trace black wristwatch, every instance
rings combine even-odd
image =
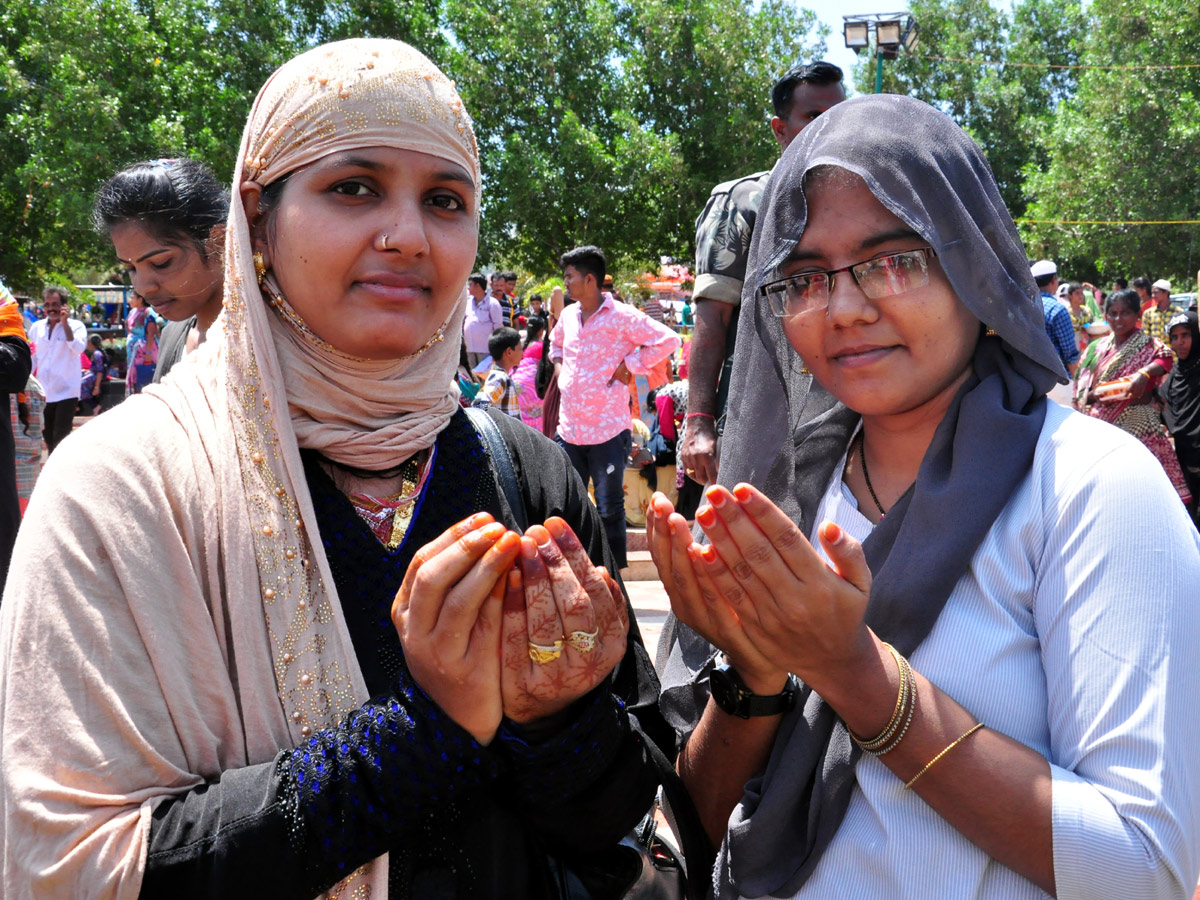
[[[752,717],[771,716],[788,712],[796,705],[799,686],[799,680],[793,675],[789,674],[787,683],[783,691],[774,695],[757,695],[752,693],[740,675],[730,665],[717,665],[709,674],[710,693],[718,708],[728,714],[747,719]]]

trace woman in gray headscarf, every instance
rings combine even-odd
[[[715,873],[717,897],[1191,897],[1200,868],[1196,701],[1200,679],[1189,653],[1200,637],[1200,545],[1163,474],[1136,440],[1047,401],[1044,394],[1065,375],[1047,337],[1025,254],[981,150],[950,119],[918,100],[877,96],[852,99],[822,115],[787,150],[768,185],[751,253],[720,475],[697,519],[711,544],[697,545],[666,499],[656,495],[648,517],[651,545],[675,614],[660,646],[664,711],[689,739],[679,762],[719,852]]]

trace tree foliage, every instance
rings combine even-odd
[[[111,249],[89,229],[90,208],[95,189],[119,168],[141,159],[187,155],[206,161],[221,178],[230,176],[250,102],[271,71],[296,53],[326,40],[361,34],[398,36],[437,49],[442,45],[438,2],[330,2],[311,0],[57,0],[51,8],[42,0],[10,0],[0,10],[0,160],[0,273],[12,286],[36,292],[44,272],[102,270],[111,266]]]
[[[597,242],[618,260],[690,253],[692,222],[713,183],[767,165],[774,155],[765,122],[767,93],[774,76],[799,56],[824,48],[819,37],[809,40],[815,18],[780,0],[323,0],[60,0],[49,17],[44,0],[9,0],[0,13],[0,146],[5,164],[0,175],[0,272],[15,286],[32,289],[45,271],[100,269],[110,264],[111,252],[87,227],[91,198],[99,184],[120,167],[138,159],[189,154],[206,162],[223,178],[231,174],[243,123],[255,93],[273,69],[298,52],[329,40],[361,35],[400,37],[419,47],[455,77],[479,132],[484,168],[483,259],[547,273],[560,253],[578,243]]]
[[[553,270],[558,255],[572,246],[593,242],[619,257],[649,261],[660,254],[691,255],[695,218],[711,188],[720,181],[769,166],[776,152],[767,126],[769,86],[793,61],[825,50],[814,16],[779,0],[756,4],[748,0],[512,0],[447,0],[447,18],[459,40],[448,61],[474,117],[481,142],[485,174],[484,245],[490,254],[541,273]]]
[[[1037,136],[1049,165],[1028,171],[1027,189],[1036,198],[1027,211],[1032,219],[1130,221],[1200,220],[1200,69],[1097,69],[1083,70],[1076,92],[1058,109],[1053,128]],[[1109,277],[1143,275],[1171,278],[1178,285],[1193,285],[1200,258],[1200,226],[1085,226],[1029,225],[1025,230],[1029,247],[1065,258],[1072,270]],[[1200,59],[1200,5],[1158,0],[1096,0],[1089,9],[1094,21],[1083,62],[1090,65],[1196,64]]]
[[[1027,166],[1044,164],[1045,156],[1036,136],[1043,129],[1052,130],[1057,104],[1074,90],[1073,70],[1051,69],[1045,65],[1076,63],[1085,32],[1085,18],[1077,0],[1017,0],[1011,14],[986,0],[915,0],[909,7],[920,26],[919,41],[913,53],[901,52],[895,61],[884,61],[884,91],[909,94],[935,105],[952,117],[979,143],[988,158],[1007,206],[1016,217],[1022,215],[1028,200],[1023,183]],[[876,64],[873,57],[856,66],[855,77],[859,90],[873,91]],[[948,60],[1015,62],[1022,65],[986,65]]]
[[[417,45],[455,78],[477,125],[485,177],[481,262],[550,275],[560,252],[583,242],[604,246],[617,266],[645,265],[661,254],[691,257],[694,220],[713,184],[771,166],[778,152],[768,128],[770,84],[791,64],[823,55],[826,40],[813,15],[789,0],[89,0],[6,0],[0,13],[0,273],[13,287],[36,290],[44,273],[104,270],[112,252],[88,227],[94,189],[118,168],[139,159],[190,154],[229,178],[249,104],[270,72],[289,57],[321,42],[357,35],[398,37]],[[913,0],[910,7],[922,27],[916,51],[885,63],[885,90],[908,93],[937,105],[963,125],[985,149],[1012,213],[1032,219],[1200,219],[1200,70],[1052,69],[1052,65],[1194,64],[1200,57],[1200,6],[1163,0],[1046,0]],[[1030,252],[1059,259],[1072,274],[1151,273],[1180,279],[1200,266],[1200,228],[1175,226],[1117,227],[1024,224]],[[873,90],[875,60],[864,58],[853,74],[860,90]]]

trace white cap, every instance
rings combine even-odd
[[[1162,279],[1153,282],[1152,289],[1161,289],[1169,293],[1171,289],[1171,284],[1168,280]]]
[[[1030,271],[1034,278],[1038,278],[1057,274],[1057,269],[1055,263],[1049,260],[1039,260],[1031,265]]]
[[[1064,282],[1059,285],[1057,292],[1057,296],[1060,298],[1065,296],[1068,294],[1070,286],[1068,282]]]

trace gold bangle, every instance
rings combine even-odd
[[[978,722],[967,731],[937,754],[911,779],[904,785],[904,790],[909,790],[916,781],[921,777],[936,763],[943,757],[961,743],[977,731],[984,727],[984,723]]]
[[[889,651],[897,665],[899,674],[899,685],[897,701],[892,714],[887,724],[876,738],[868,739],[859,738],[852,730],[849,735],[861,746],[866,745],[877,745],[885,742],[890,732],[894,730],[901,716],[906,695],[907,686],[902,658],[891,644],[884,642],[884,646]]]
[[[889,644],[884,643],[897,664],[900,682],[897,703],[891,719],[880,734],[869,740],[860,739],[850,730],[850,735],[864,753],[874,756],[881,756],[892,751],[904,737],[912,721],[916,704],[916,684],[912,669],[907,660]]]

